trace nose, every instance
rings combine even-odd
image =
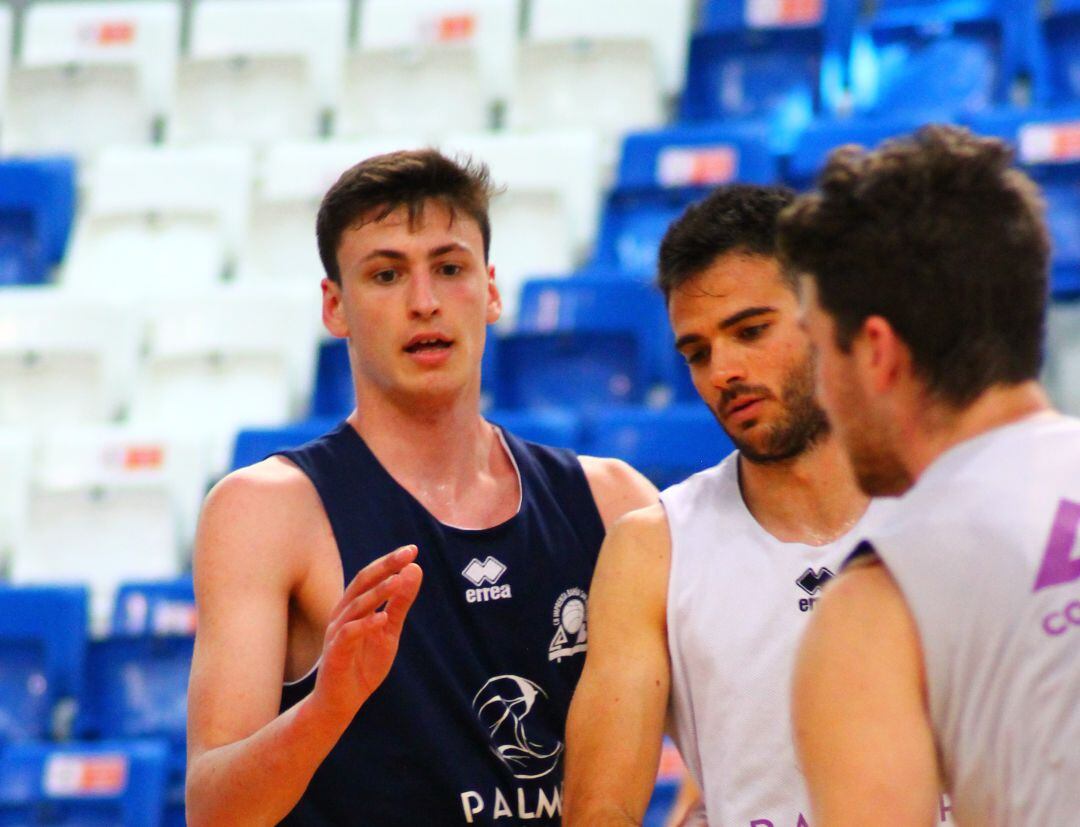
[[[732,352],[721,347],[714,346],[711,355],[709,375],[709,381],[714,388],[721,389],[735,383],[744,383],[747,379],[747,371],[744,359]]]
[[[429,318],[438,313],[440,304],[433,279],[428,272],[415,273],[410,280],[410,287],[408,293],[408,310],[411,318]]]

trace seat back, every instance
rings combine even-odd
[[[73,218],[75,205],[75,166],[69,158],[8,159],[0,163],[0,285],[44,283],[64,255]]]
[[[180,67],[175,115],[170,128],[170,139],[185,143],[216,140],[243,141],[262,144],[287,138],[306,139],[320,135],[324,120],[338,103],[348,31],[349,3],[345,0],[198,0],[193,4],[189,51]]]
[[[97,0],[86,2],[29,3],[23,21],[21,50],[12,73],[3,144],[6,152],[70,152],[85,156],[116,143],[147,143],[154,137],[171,106],[180,36],[180,6],[168,0],[139,0],[135,2]]]

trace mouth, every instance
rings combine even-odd
[[[404,348],[405,352],[412,354],[418,354],[448,350],[453,344],[453,340],[442,336],[441,334],[422,334],[414,337],[406,344]]]
[[[761,404],[765,401],[765,397],[754,396],[756,397],[739,397],[728,404],[724,410],[724,419],[734,423],[742,423],[755,417],[758,413]]]

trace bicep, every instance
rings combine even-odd
[[[591,586],[589,608],[589,648],[582,677],[575,694],[568,722],[568,804],[585,806],[606,800],[639,817],[647,806],[657,771],[670,682],[665,623],[666,587],[670,553],[665,523],[659,530],[636,519],[629,524],[617,526],[604,543]]]
[[[935,823],[940,785],[933,737],[926,707],[921,652],[917,631],[897,586],[881,564],[851,570],[833,584],[815,610],[815,615],[800,647],[795,673],[793,707],[794,725],[801,766],[807,780],[817,824],[832,827],[872,823],[878,825],[929,825]]]
[[[244,739],[278,715],[287,643],[289,583],[286,571],[274,563],[273,549],[257,517],[231,491],[213,493],[204,510],[197,535],[194,565],[198,623],[189,687],[188,735],[191,758],[206,750]]]

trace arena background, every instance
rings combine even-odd
[[[352,393],[344,347],[321,332],[313,220],[319,197],[344,168],[373,153],[429,144],[484,159],[506,191],[493,203],[493,260],[509,311],[489,340],[483,383],[488,416],[530,439],[626,459],[663,486],[715,462],[731,449],[673,354],[662,301],[651,284],[657,244],[671,218],[714,185],[734,180],[807,186],[831,147],[854,141],[868,145],[932,121],[958,122],[1016,144],[1019,162],[1045,187],[1055,244],[1047,383],[1062,410],[1080,411],[1080,171],[1080,0],[263,0],[23,2],[0,6],[0,574],[0,824],[183,824],[185,683],[195,619],[188,565],[199,502],[214,479],[279,447],[297,444],[348,413]],[[673,788],[678,757],[668,752],[647,824],[660,825]]]

